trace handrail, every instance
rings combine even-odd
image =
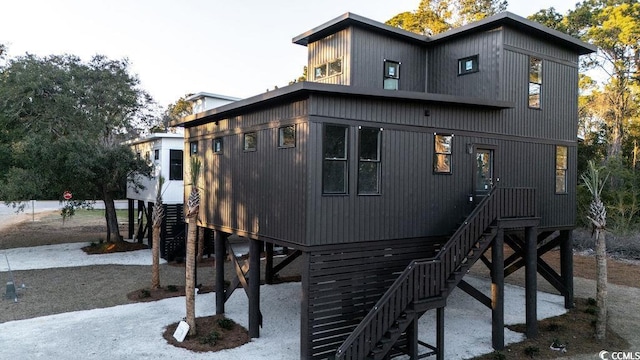
[[[413,301],[419,291],[423,291],[421,298],[427,298],[442,295],[445,288],[446,281],[468,256],[472,246],[476,243],[487,228],[493,221],[503,216],[535,216],[535,188],[499,188],[494,186],[487,195],[474,209],[434,257],[425,259],[413,260],[404,270],[382,296],[371,310],[338,348],[336,352],[336,359],[342,359],[357,344],[365,348],[357,353],[369,353],[384,334],[389,328],[381,330],[371,327],[372,322],[378,320],[378,314],[384,316],[395,311],[388,306],[392,299],[397,299],[398,291],[408,291],[399,304],[403,310]],[[433,274],[436,266],[440,267],[434,272],[440,274],[438,278],[427,277],[427,280],[437,283],[430,283],[425,286],[421,283],[413,282],[409,283],[417,269],[428,270],[421,268],[425,266],[431,268],[428,274]],[[524,205],[532,205],[524,210],[524,214],[516,215],[521,209],[514,208],[510,210],[503,209],[500,205],[505,199],[514,200],[512,205],[519,202],[516,200],[524,200]],[[370,337],[366,342],[360,338],[368,328]],[[473,234],[468,234],[471,225],[477,225],[472,228]],[[424,291],[425,287],[438,292]],[[412,289],[407,290],[410,285],[414,285]],[[464,242],[463,239],[472,240]],[[530,204],[527,200],[533,200]],[[492,206],[497,202],[498,206]]]

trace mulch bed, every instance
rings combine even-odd
[[[174,323],[168,326],[163,334],[164,339],[166,339],[169,344],[196,352],[207,352],[233,348],[240,346],[249,342],[250,340],[247,330],[243,327],[234,323],[231,329],[227,330],[220,326],[220,320],[225,319],[223,315],[212,316],[196,318],[196,324],[197,334],[194,336],[187,336],[183,342],[178,342],[173,336],[179,323]]]
[[[133,251],[145,249],[149,248],[147,245],[133,242],[121,241],[111,242],[92,243],[91,245],[81,248],[84,252],[90,255],[103,254]]]

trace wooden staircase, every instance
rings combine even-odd
[[[535,195],[533,189],[510,189],[494,188],[473,211],[433,258],[412,261],[398,277],[376,304],[336,351],[335,359],[385,359],[411,324],[419,319],[426,311],[444,307],[448,296],[456,287],[474,263],[478,260],[491,244],[498,231],[496,224],[499,218],[504,217],[531,216],[535,209],[535,205],[526,205],[535,202]],[[428,356],[437,353],[436,347],[427,345],[433,352],[423,355]]]

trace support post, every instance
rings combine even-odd
[[[561,239],[560,242],[560,258],[561,278],[566,291],[564,295],[565,301],[565,308],[570,309],[574,307],[574,295],[573,272],[573,231],[571,230],[564,230],[560,232]]]
[[[129,239],[133,239],[135,228],[135,223],[134,225],[135,220],[134,209],[134,199],[129,198],[128,201],[128,237]]]
[[[407,354],[411,360],[417,360],[419,355],[418,342],[418,323],[417,319],[413,319],[409,325],[406,330],[407,338]]]
[[[444,315],[445,307],[439,307],[436,311],[436,329],[437,327],[436,334],[436,360],[444,360]]]
[[[265,283],[268,284],[273,284],[274,277],[273,270],[273,263],[274,247],[273,243],[266,243],[265,246],[265,255],[266,259],[265,268]]]
[[[261,241],[250,239],[249,260],[249,334],[250,338],[259,338],[260,314],[260,263]]]
[[[153,241],[153,234],[151,223],[152,225],[152,218],[154,203],[152,202],[148,202],[148,209],[147,214],[146,212],[147,218],[146,229],[148,230],[147,237],[148,244],[150,247]]]
[[[301,283],[302,291],[300,311],[300,359],[307,359],[311,357],[311,332],[310,330],[311,326],[309,318],[309,312],[310,304],[309,300],[310,278],[309,268],[310,266],[310,253],[306,252],[302,252],[302,265],[300,270],[301,274]]]
[[[525,274],[526,330],[526,334],[527,338],[532,338],[536,337],[538,332],[537,319],[537,227],[525,227]]]
[[[491,273],[492,277],[491,292],[492,296],[491,300],[492,314],[492,345],[495,350],[500,350],[504,349],[504,229],[498,229],[497,235],[493,241],[492,250],[492,268]]]
[[[214,237],[215,255],[216,281],[216,285],[215,289],[216,293],[216,314],[224,314],[225,311],[224,306],[225,302],[224,275],[224,264],[226,251],[225,250],[226,236],[227,235],[215,229]]]

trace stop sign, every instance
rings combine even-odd
[[[72,193],[68,191],[65,191],[63,194],[63,198],[66,200],[70,200],[72,197]]]

